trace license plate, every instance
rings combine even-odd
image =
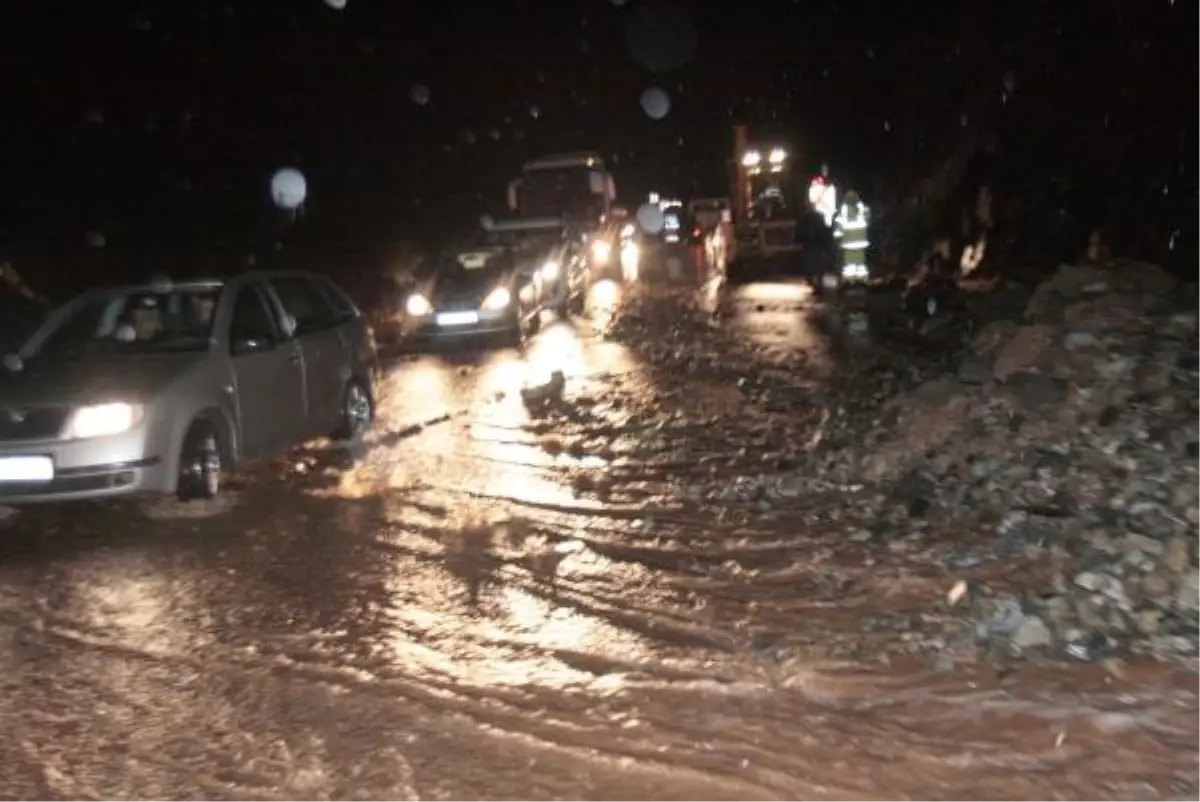
[[[54,466],[52,461],[49,457],[41,456],[21,456],[17,457],[0,457],[0,482],[40,482],[51,481],[54,477]]]
[[[436,314],[436,321],[439,326],[456,326],[473,325],[478,323],[479,317],[477,312],[449,312]]]

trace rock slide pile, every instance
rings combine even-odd
[[[1079,659],[1094,659],[1121,648],[1196,655],[1200,573],[1197,569],[1198,481],[1198,337],[1196,290],[1147,264],[1126,263],[1103,267],[1063,267],[1032,294],[1022,320],[991,323],[981,332],[955,375],[935,379],[884,405],[879,426],[843,455],[862,479],[891,485],[910,510],[941,509],[966,528],[964,548],[983,547],[995,554],[1017,553],[1042,561],[1047,570],[1041,583],[1015,576],[1011,586],[982,588],[951,601],[972,613],[976,636],[1020,650],[1062,650]]]

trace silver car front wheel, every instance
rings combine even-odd
[[[336,435],[339,439],[351,441],[360,440],[366,433],[373,419],[374,413],[373,402],[369,393],[359,381],[351,381],[346,388],[343,401],[342,418],[339,429]]]
[[[206,499],[216,498],[221,491],[223,466],[219,441],[215,427],[207,421],[202,420],[194,423],[185,438],[180,457],[179,469],[180,473],[177,485],[177,495],[183,500]]]

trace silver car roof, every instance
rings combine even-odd
[[[223,278],[218,277],[186,279],[177,281],[167,278],[162,281],[152,281],[93,288],[87,292],[112,293],[160,290],[165,287],[181,290],[196,290],[217,289],[230,285],[237,285],[254,281],[293,277],[316,278],[318,274],[302,270],[277,269],[247,271]]]

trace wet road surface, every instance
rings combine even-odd
[[[1008,677],[979,667],[935,673],[920,660],[893,659],[861,622],[871,613],[927,608],[945,585],[945,572],[870,559],[840,531],[801,529],[788,510],[704,509],[678,490],[700,474],[711,482],[737,470],[719,433],[679,429],[699,445],[684,453],[663,432],[661,409],[687,411],[738,403],[736,392],[658,374],[633,350],[601,337],[602,324],[552,323],[524,351],[459,349],[398,360],[388,365],[375,430],[350,468],[339,451],[316,448],[246,471],[222,505],[35,509],[8,520],[0,534],[0,795],[6,798],[429,799],[480,798],[844,799],[855,798],[1195,798],[1197,697],[1194,674],[1138,665],[1120,682],[1097,667],[1030,669]],[[838,351],[812,322],[812,302],[789,290],[749,288],[735,296],[729,329],[770,349],[800,342],[817,372],[836,369]]]

